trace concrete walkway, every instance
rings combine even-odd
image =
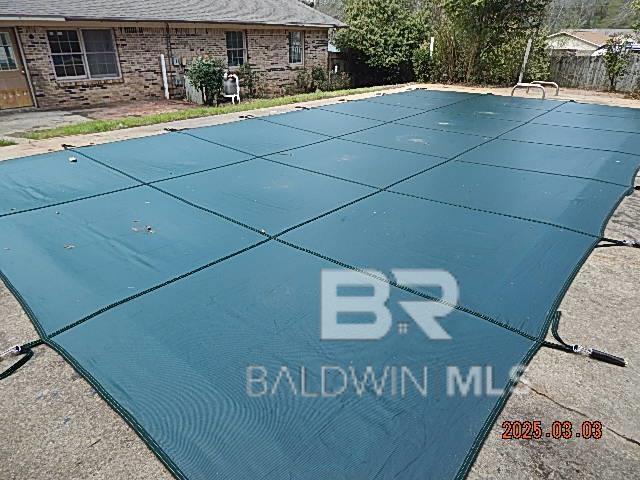
[[[50,111],[28,110],[30,111],[8,112],[2,112],[0,115],[0,138],[6,138],[15,142],[28,143],[28,139],[24,139],[14,136],[15,133],[69,125],[89,121],[88,117],[68,111]]]
[[[638,292],[640,281],[640,251],[629,248],[603,248],[595,251],[582,268],[562,303],[563,319],[560,332],[567,340],[593,346],[626,358],[630,366],[622,368],[543,348],[529,365],[517,390],[498,419],[470,473],[470,479],[550,479],[554,478],[613,479],[637,478],[640,467],[640,300]],[[0,479],[168,479],[172,477],[132,430],[65,361],[47,347],[37,347],[35,358],[0,386]],[[584,420],[600,420],[604,426],[601,440],[574,438],[570,440],[503,440],[501,424],[506,420],[540,420],[547,430],[555,420],[574,422],[574,432]],[[38,338],[31,323],[9,291],[0,283],[0,346],[19,344]],[[0,149],[0,153],[11,148],[15,156],[58,148],[61,141],[78,144],[162,133],[163,125],[74,138],[57,139]],[[640,238],[640,191],[624,200],[609,223],[606,235],[613,238]],[[237,120],[239,113],[225,116],[179,122],[176,126],[207,125]],[[287,106],[273,111],[288,111],[295,107]]]

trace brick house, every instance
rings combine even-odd
[[[53,2],[42,0],[7,0],[0,11],[0,110],[24,107],[55,108],[76,107],[139,99],[164,98],[167,90],[170,98],[182,98],[184,91],[184,72],[190,61],[199,56],[223,58],[231,71],[248,62],[262,73],[263,83],[269,93],[278,94],[293,82],[300,69],[316,66],[327,67],[328,29],[345,25],[297,0],[256,0],[235,2],[216,0],[189,0],[181,2],[166,0],[60,0]],[[162,56],[165,64],[166,84],[162,68]]]

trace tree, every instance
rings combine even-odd
[[[618,79],[624,75],[630,61],[630,52],[626,45],[626,40],[619,36],[612,36],[606,43],[604,58],[605,65],[610,84],[610,91],[615,91]]]
[[[378,73],[385,79],[405,80],[411,73],[411,63],[413,52],[422,42],[426,35],[427,16],[419,3],[414,0],[346,0],[344,4],[345,20],[349,27],[339,32],[335,38],[340,49],[351,53],[351,57],[361,61]]]
[[[444,0],[444,9],[459,37],[463,38],[465,42],[465,59],[466,63],[463,67],[465,81],[471,82],[477,79],[483,57],[492,51],[501,47],[508,42],[512,42],[514,38],[529,34],[533,35],[541,26],[545,17],[545,12],[550,0]]]
[[[561,29],[568,28],[592,28],[596,27],[598,22],[604,18],[607,14],[609,5],[601,0],[552,0],[548,12],[548,26],[554,32]]]
[[[316,0],[314,9],[315,8],[320,11],[335,18],[340,20],[344,20],[344,2],[341,0]]]
[[[203,95],[203,100],[206,105],[213,105],[220,93],[222,88],[225,65],[220,59],[198,58],[192,62],[185,74],[195,88],[201,91]]]
[[[636,32],[636,33],[640,34],[640,0],[633,0],[631,3],[631,9],[633,14],[634,22],[633,27]]]

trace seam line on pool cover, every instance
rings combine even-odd
[[[448,104],[428,109],[424,109],[416,107],[410,107],[402,105],[379,102],[373,101],[367,98],[359,100],[351,100],[351,102],[362,101],[379,105],[383,105],[392,108],[401,108],[421,110],[420,114],[426,113],[453,105],[454,104]],[[334,113],[365,119],[377,121],[381,121],[370,117],[351,113],[341,112],[335,110],[331,110],[329,107],[340,104],[329,104],[331,105],[315,107],[316,108]],[[546,113],[558,107],[556,106],[549,110],[545,110],[534,108],[514,106],[510,106],[510,108],[514,108],[538,111]],[[401,117],[397,119],[393,120],[393,122],[399,122],[404,119],[412,117],[417,115],[411,115],[406,117]],[[516,122],[520,123],[520,120],[506,119],[497,119],[502,121]],[[476,99],[478,97],[468,97],[460,101]],[[541,115],[538,115],[534,118],[537,118]],[[447,132],[451,130],[443,130]]]
[[[193,138],[219,146],[228,148],[244,154],[254,156],[250,159],[261,159],[275,163],[279,163],[290,167],[323,175],[342,180],[375,188],[381,188],[376,186],[366,184],[341,177],[331,175],[284,162],[276,161],[269,157],[287,152],[304,148],[337,139],[370,146],[421,155],[451,160],[456,157],[451,158],[435,154],[430,154],[377,145],[345,138],[346,135],[350,135],[388,124],[392,123],[396,120],[383,122],[376,120],[378,124],[336,136],[332,136],[318,132],[293,126],[277,123],[269,120],[265,117],[252,117],[246,119],[255,120],[260,120],[277,126],[299,130],[323,136],[327,138],[314,142],[260,155],[243,150],[212,140],[204,138],[189,132],[188,129],[175,131],[179,133],[187,135]],[[460,103],[467,101],[475,97],[469,97],[449,104],[436,107],[433,110]],[[409,118],[419,114],[413,114],[403,118]],[[156,182],[171,180],[171,177]],[[305,108],[305,110],[311,110],[314,108]],[[320,107],[314,107],[320,109]]]
[[[406,117],[402,117],[386,123],[392,123],[415,128],[420,128],[429,130],[460,134],[461,135],[473,136],[486,138],[489,136],[465,132],[460,132],[444,129],[439,129],[431,127],[425,127],[403,124],[402,120],[416,116],[417,115],[411,115]],[[640,155],[638,154],[614,150],[585,147],[573,146],[541,142],[529,141],[507,138],[506,140],[527,143],[563,147],[572,147],[590,150],[601,151],[633,155]],[[553,126],[550,124],[543,124],[532,121],[540,117],[541,117],[550,112],[569,102],[565,101],[548,110],[544,111],[540,114],[527,121],[521,123],[519,127],[530,123],[535,124]],[[348,114],[344,112],[339,112],[321,107],[316,107],[316,108],[331,112],[374,121],[380,121],[369,117],[352,114]],[[515,129],[510,129],[493,138],[496,139],[507,133],[508,133]],[[450,105],[446,105],[429,110],[425,110],[421,113],[431,112],[430,111],[445,107]],[[593,129],[597,130],[617,132],[614,130]],[[622,133],[635,133],[633,132],[628,132],[616,131]],[[346,134],[361,133],[357,131]],[[308,130],[309,132],[319,134],[319,132],[315,132]],[[570,127],[573,128],[586,128],[584,127]],[[526,107],[513,107],[516,108],[528,108]],[[376,103],[381,104],[378,102],[368,102],[371,103]],[[384,104],[392,107],[393,105]],[[532,110],[540,110],[538,109],[529,109]],[[290,127],[294,128],[298,127]],[[358,142],[362,143],[366,142]]]
[[[571,125],[558,124],[550,123],[537,122],[533,122],[533,124],[537,125],[557,127],[570,128],[595,131],[602,132],[613,132],[629,134],[636,135],[640,134],[638,131],[628,130],[607,129],[603,128],[590,127]]]
[[[385,121],[375,120],[378,124],[335,136],[320,133],[315,131],[278,123],[268,120],[264,117],[258,116],[249,118],[246,120],[259,120],[282,127],[293,129],[306,131],[306,132],[327,137],[321,140],[302,145],[276,151],[261,155],[246,151],[208,139],[199,136],[192,133],[188,130],[181,130],[176,133],[184,134],[203,141],[235,150],[241,153],[265,159],[265,157],[284,153],[290,151],[299,149],[318,144],[327,142],[334,139],[340,139],[345,136],[365,131],[392,123],[397,120],[410,118],[421,114],[425,112],[418,112],[395,120]],[[434,110],[447,106],[461,103],[467,101],[475,97],[468,97],[461,100],[445,105],[434,108]],[[317,110],[325,110],[321,107],[314,107],[307,110],[319,109]],[[345,115],[354,116],[350,114],[343,114]],[[341,112],[331,112],[342,114]]]
[[[403,285],[398,284],[394,281],[390,280],[385,277],[381,277],[371,273],[366,270],[349,264],[315,251],[276,237],[274,237],[274,240],[295,249],[312,255],[340,266],[360,273],[393,286],[431,301],[446,305],[454,309],[467,313],[518,334],[530,340],[535,341],[539,339],[536,336],[499,321],[490,316],[484,314],[473,309],[457,304],[452,304],[443,300]]]
[[[543,145],[559,147],[566,147],[592,151],[617,153],[627,155],[640,156],[640,153],[634,153],[619,151],[620,150],[603,149],[573,145],[569,145],[559,144],[540,142],[528,140],[508,138],[503,138],[503,140],[511,141],[513,142]]]
[[[198,272],[215,264],[237,255],[271,240],[282,241],[277,238],[287,232],[292,230],[293,226],[291,228],[276,235],[272,236],[260,231],[258,232],[267,237],[262,241],[214,261],[166,281],[143,291],[120,300],[104,307],[50,334],[49,337],[51,338],[92,318],[104,312],[152,291]],[[365,199],[384,191],[389,188],[423,172],[419,172],[401,180],[395,182],[383,189],[378,190],[369,194],[352,201],[324,214],[295,226],[297,228],[310,222]],[[436,167],[454,160],[465,153],[487,143],[495,139],[490,139],[485,142],[470,148],[465,151],[438,165]],[[491,317],[484,316],[484,314],[475,315],[497,325],[502,325],[496,321],[489,320]],[[527,338],[531,339],[530,335],[516,330],[511,330],[521,334]],[[96,160],[86,154],[82,153],[85,157],[102,164],[102,162]],[[245,226],[243,223],[229,218],[233,222],[241,226]],[[207,210],[209,213],[219,216],[222,216],[216,212]],[[154,187],[157,191],[168,194],[161,189]],[[184,200],[177,196],[169,195],[179,200]],[[249,230],[256,231],[252,226]],[[197,207],[204,209],[205,207]],[[514,129],[520,127],[516,126]],[[469,310],[469,313],[473,311]]]
[[[52,207],[64,205],[75,202],[85,200],[91,199],[111,194],[125,191],[142,187],[145,184],[138,184],[113,190],[67,200],[36,207],[32,207],[27,209],[12,211],[2,214],[0,214],[0,218],[31,212]]]
[[[593,149],[586,147],[575,147],[567,145],[554,144],[550,144],[542,142],[528,142],[520,140],[500,138],[504,135],[520,127],[530,123],[536,124],[535,120],[570,102],[564,101],[555,106],[549,110],[545,110],[533,109],[542,112],[527,121],[521,122],[522,121],[508,120],[519,124],[503,132],[496,136],[492,136],[428,127],[404,124],[402,120],[416,116],[417,115],[411,115],[362,129],[337,136],[331,137],[331,139],[340,139],[342,140],[374,147],[385,148],[393,150],[440,158],[450,158],[432,153],[418,152],[411,150],[374,144],[344,137],[357,133],[388,124],[396,124],[410,127],[483,138],[489,140],[477,146],[483,145],[489,141],[497,139],[519,142],[533,143],[543,145],[574,148],[579,148],[600,151],[610,151],[616,153],[635,155],[630,153],[609,150]],[[327,135],[316,131],[270,121],[267,117],[252,117],[252,119],[260,120],[277,125],[320,135]],[[619,185],[618,183],[587,177],[573,176],[533,170],[525,170],[540,173],[545,173],[553,175],[559,175],[571,178],[581,178]],[[372,118],[343,112],[339,112],[320,107],[314,107],[317,109],[339,114],[375,121],[379,122],[381,121]],[[424,110],[422,113],[430,112],[442,108],[447,107],[454,104],[448,104],[428,110]],[[514,167],[503,167],[495,165],[481,164],[498,168],[510,168],[517,169]],[[475,96],[461,100],[459,103],[473,99]],[[468,161],[466,163],[477,163]]]
[[[105,306],[88,315],[49,334],[48,337],[50,339],[91,319],[109,310],[156,290],[206,269],[216,264],[238,255],[269,242],[272,238],[266,238],[261,241],[244,248],[225,256],[219,258],[213,261],[165,281]]]
[[[600,117],[604,117],[619,118],[627,120],[640,119],[640,109],[633,107],[623,107],[626,108],[634,108],[638,113],[638,117],[629,117],[617,115],[613,115],[597,113],[581,112],[577,112],[560,110],[561,113],[565,113],[579,115],[593,116]],[[591,106],[596,105],[603,106],[607,106],[607,105],[582,102],[571,101],[568,103],[574,103],[580,105],[586,105]],[[617,105],[612,108],[619,108]]]
[[[413,194],[392,190],[386,190],[390,193],[418,199],[464,209],[479,212],[511,218],[545,225],[565,230],[582,235],[599,239],[600,235],[594,234],[546,221],[525,217],[479,208],[469,206],[421,196]]]
[[[31,212],[48,208],[65,205],[125,191],[138,188],[145,186],[151,186],[158,183],[180,178],[201,173],[205,173],[210,171],[224,168],[251,161],[257,159],[256,157],[249,158],[230,163],[173,176],[151,181],[144,181],[139,179],[135,179],[139,184],[89,195],[58,202],[48,204],[21,210],[11,211],[0,215],[0,218]],[[79,154],[90,160],[98,162],[84,153],[74,149],[68,148],[69,150]],[[124,172],[104,164],[104,167],[123,174]]]
[[[468,93],[475,101],[480,97],[498,99],[518,99],[539,101],[542,99],[535,99],[524,97],[512,97],[504,95],[496,95],[490,92],[485,93],[467,92],[458,92],[454,91],[453,93]],[[520,104],[505,105],[503,107],[527,110],[544,111],[549,111],[558,108],[555,106],[548,110],[531,106],[527,106]],[[415,92],[418,91],[424,90],[428,92],[435,92],[452,93],[445,90],[430,90],[427,88],[418,88],[404,92],[397,92],[400,93],[406,93],[415,97]],[[551,102],[576,103],[571,100],[564,100],[546,99],[542,101]],[[366,98],[376,98],[388,95],[382,91],[382,94]]]
[[[270,241],[275,240],[303,251],[305,250],[287,242],[279,240],[279,237],[297,228],[368,198],[386,190],[384,189],[377,189],[377,190],[306,221],[284,230],[273,236],[269,235],[264,232],[258,231],[261,234],[267,237],[262,241],[226,256],[215,260],[183,274],[151,287],[147,289],[108,305],[82,318],[51,333],[48,337],[52,338],[93,318],[105,312],[134,299],[194,274],[198,272]],[[482,319],[503,327],[520,334],[527,338],[532,339],[527,333],[518,330],[496,321],[485,315],[466,308],[464,311]],[[199,208],[217,216],[221,216],[239,225],[250,229],[256,231],[253,227],[249,227],[242,223],[200,206],[194,205],[194,207]],[[405,290],[422,297],[432,299],[418,292],[412,290],[407,287]],[[325,256],[325,258],[333,263],[340,264],[342,263]],[[423,171],[414,174],[402,180],[402,181],[425,172]],[[169,195],[179,200],[185,201],[177,196]],[[389,281],[390,285],[401,287]],[[343,266],[358,270],[345,264]],[[428,167],[425,171],[438,166]],[[159,189],[162,193],[168,193]],[[438,301],[438,299],[434,298],[433,300]],[[461,308],[453,306],[457,309]]]
[[[458,159],[457,162],[484,166],[511,170],[528,172],[570,178],[593,181],[628,188],[630,186],[616,182],[590,177],[575,175],[565,174],[525,168],[491,164],[461,159]]]

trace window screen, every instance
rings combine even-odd
[[[5,32],[0,32],[0,71],[15,70],[17,67],[14,50],[10,42],[9,34]]]
[[[47,32],[56,78],[109,78],[118,77],[120,73],[113,32],[107,29],[88,29],[84,30],[52,30]]]
[[[63,30],[59,31],[48,31],[48,38],[55,72],[57,77],[83,77],[86,75],[81,44],[77,31],[73,30]]]
[[[110,30],[82,30],[88,68],[91,76],[95,78],[114,77],[119,75],[118,64],[113,36]]]
[[[303,62],[303,33],[299,31],[295,32],[289,32],[289,63],[295,64]]]
[[[226,33],[226,38],[228,62],[228,66],[239,66],[244,64],[245,55],[244,40],[244,34],[240,31],[230,31]]]

